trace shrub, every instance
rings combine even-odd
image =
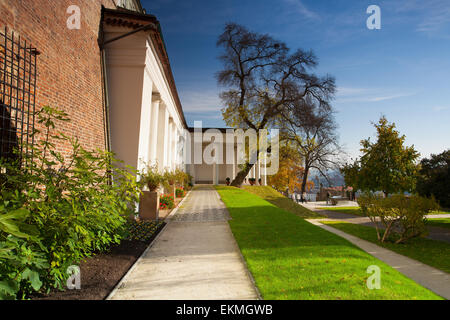
[[[188,182],[189,177],[187,176],[189,175],[182,170],[178,168],[174,171],[174,173],[175,181],[178,186],[184,186],[186,182]]]
[[[185,195],[185,190],[182,188],[177,188],[176,191],[176,197],[179,198],[183,198]]]
[[[173,194],[165,194],[160,197],[160,209],[163,210],[169,209],[173,209],[175,205],[174,198]]]
[[[23,298],[33,290],[49,290],[53,288],[63,289],[68,277],[67,268],[96,252],[106,250],[111,244],[119,243],[124,233],[126,218],[134,209],[134,205],[138,200],[141,188],[135,177],[135,170],[130,167],[123,167],[111,153],[99,150],[94,152],[85,150],[76,139],[54,132],[56,121],[69,121],[65,113],[49,107],[44,107],[36,114],[38,122],[45,127],[41,141],[29,146],[30,153],[20,155],[21,163],[2,163],[1,166],[9,173],[3,177],[0,194],[0,221],[8,221],[9,229],[1,228],[0,233],[0,291],[3,296]],[[55,140],[72,145],[70,155],[66,158],[59,152],[55,150]],[[35,135],[40,132],[36,130]]]
[[[375,225],[379,242],[384,242],[388,240],[398,243],[403,243],[412,238],[420,236],[425,234],[427,230],[425,224],[426,220],[425,215],[431,211],[437,210],[438,206],[435,200],[418,196],[393,195],[387,198],[378,197],[371,194],[366,194],[357,199],[362,211]]]

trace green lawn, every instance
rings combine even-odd
[[[376,232],[375,228],[371,227],[337,221],[323,221],[322,223],[329,225],[335,228],[360,238],[377,244],[391,250],[444,271],[450,273],[450,244],[440,241],[424,238],[419,238],[411,239],[407,244],[381,243],[377,240]]]
[[[323,210],[338,212],[356,215],[360,216],[364,216],[360,208],[360,207],[351,206],[349,207],[322,207],[318,209]]]
[[[281,194],[274,189],[268,186],[243,186],[243,189],[258,196],[280,208],[286,210],[295,214],[303,218],[323,218],[320,214],[314,212],[296,203],[290,199]]]
[[[281,209],[257,196],[238,188],[221,186],[216,187],[222,199],[228,208],[231,215],[230,226],[249,268],[264,299],[441,299],[437,295],[419,285],[384,263],[358,248],[346,240],[309,223],[296,215]],[[369,290],[366,285],[367,276],[366,270],[371,264],[381,267],[381,290]]]
[[[430,226],[445,228],[450,228],[450,218],[429,218],[431,219],[427,219],[427,224]]]
[[[325,210],[329,211],[338,212],[356,215],[360,216],[364,216],[360,208],[361,207],[357,207],[353,206],[354,207],[322,207],[318,208],[321,210]],[[448,211],[433,211],[435,212],[430,212],[430,214],[450,214],[450,212]]]

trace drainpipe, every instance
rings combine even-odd
[[[109,106],[109,102],[108,85],[106,67],[106,53],[105,51],[102,47],[100,52],[101,58],[102,78],[104,101],[104,107],[105,129],[105,141],[106,149],[108,152],[112,152],[111,143],[110,119]]]

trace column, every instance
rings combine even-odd
[[[264,185],[267,186],[267,153],[265,153],[264,156]]]
[[[169,114],[166,106],[164,103],[160,103],[159,109],[158,130],[158,144],[157,148],[158,152],[157,156],[159,169],[160,171],[164,170],[167,164],[167,158],[168,152],[167,148],[169,135],[168,129],[169,119]]]
[[[145,76],[144,79],[144,91],[140,108],[139,134],[138,153],[138,160],[137,167],[139,170],[143,170],[149,164],[150,156],[149,152],[150,136],[151,110],[152,108],[152,82],[149,77]]]
[[[170,170],[172,170],[172,139],[173,139],[172,135],[173,131],[172,126],[172,117],[171,119],[169,115],[169,121],[167,124],[167,140],[166,149],[167,155],[166,159],[167,159],[166,163],[166,167]]]
[[[159,94],[155,93],[152,97],[152,104],[151,121],[150,132],[151,130],[150,143],[150,164],[155,165],[158,161],[158,137],[159,113],[161,98]]]
[[[259,182],[261,178],[261,173],[260,162],[261,164],[259,157],[258,158],[256,165],[257,166],[256,169],[256,180],[259,185]],[[262,180],[261,181],[262,183]]]
[[[236,177],[237,173],[237,152],[234,153],[233,162],[233,175],[232,179],[233,181]]]
[[[172,121],[172,133],[171,138],[172,136],[172,142],[171,146],[172,150],[171,162],[172,168],[174,170],[176,169],[178,156],[177,151],[177,138],[178,140],[177,128],[174,121]]]

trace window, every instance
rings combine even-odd
[[[32,135],[34,128],[35,97],[36,87],[36,58],[38,51],[19,37],[15,36],[13,31],[10,36],[6,27],[4,31],[0,31],[0,158],[7,159],[12,159],[17,158],[13,150],[17,148],[21,151],[28,151],[27,146],[33,143],[33,139]]]

